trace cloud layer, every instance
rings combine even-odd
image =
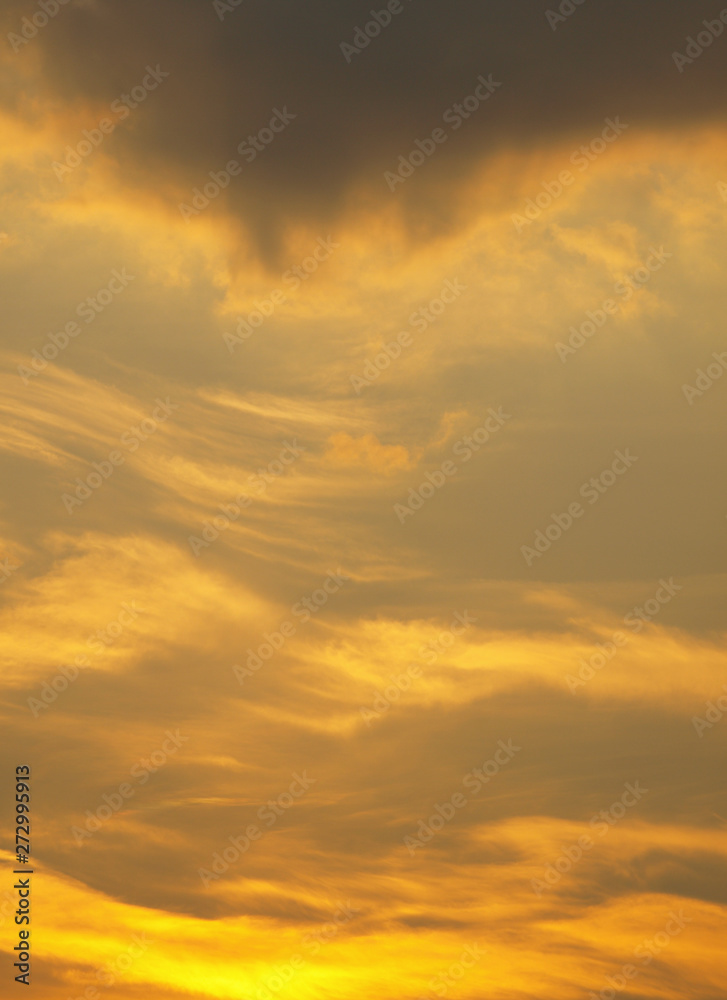
[[[403,4],[377,33],[369,4],[78,2],[70,2],[2,55],[4,147],[0,152],[2,337],[0,572],[6,774],[22,759],[33,768],[34,982],[44,997],[202,998],[569,1000],[616,991],[625,1000],[716,1000],[723,995],[725,658],[723,437],[727,358],[722,267],[727,190],[722,33],[706,44],[707,5],[613,4]],[[39,9],[11,1],[3,9],[3,29],[14,37]],[[8,896],[0,904],[8,953],[15,926]]]

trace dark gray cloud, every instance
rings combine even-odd
[[[38,97],[74,104],[87,101],[104,107],[141,82],[148,63],[170,74],[105,144],[118,160],[127,183],[153,189],[172,205],[238,154],[238,143],[267,125],[273,108],[287,109],[297,117],[253,162],[247,163],[219,201],[254,233],[264,258],[274,258],[287,227],[300,221],[325,227],[342,211],[354,186],[368,188],[375,201],[399,197],[419,236],[451,225],[460,183],[486,155],[504,147],[527,147],[571,136],[575,147],[600,131],[604,117],[620,115],[632,130],[723,118],[727,63],[717,50],[727,42],[719,38],[681,74],[671,56],[719,12],[714,3],[664,4],[657,0],[586,2],[552,30],[543,2],[499,0],[453,4],[402,0],[403,10],[348,63],[341,49],[384,3],[250,0],[219,18],[211,1],[192,0],[97,0],[91,5],[66,7],[28,43],[42,51],[44,82]],[[454,132],[448,125],[449,138],[428,167],[392,196],[381,175],[441,123],[445,110],[474,92],[480,73],[503,86]],[[17,31],[28,4],[13,0],[4,11],[7,30]],[[26,46],[14,58],[28,58]],[[22,96],[6,97],[22,106]]]

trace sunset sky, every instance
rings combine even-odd
[[[727,10],[708,2],[472,0],[307,0],[5,0],[0,17],[2,388],[0,567],[4,816],[0,998],[16,997],[12,809],[15,766],[31,766],[32,994],[40,1000],[625,1000],[725,1000],[727,884],[725,572],[727,363]]]

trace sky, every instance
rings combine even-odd
[[[1,319],[0,702],[6,802],[12,802],[15,767],[30,768],[31,988],[41,1000],[665,1000],[722,1000],[727,883],[725,575],[727,358],[724,276],[727,202],[727,10],[711,3],[392,0],[290,3],[283,0],[6,0],[0,15],[0,271]],[[13,830],[6,818],[0,900],[1,998],[17,995]]]

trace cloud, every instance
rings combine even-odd
[[[51,88],[58,106],[74,116],[83,108],[89,127],[144,76],[148,64],[170,74],[109,138],[111,154],[132,186],[158,192],[172,209],[235,157],[238,144],[259,133],[279,108],[296,116],[225,189],[218,203],[253,235],[257,249],[268,261],[278,256],[292,225],[325,230],[337,217],[392,198],[382,175],[442,123],[445,112],[474,92],[480,75],[502,81],[502,90],[476,112],[454,111],[448,142],[401,192],[402,211],[410,230],[426,237],[457,223],[457,188],[489,157],[505,149],[522,150],[568,137],[574,147],[602,130],[604,118],[620,114],[634,131],[721,120],[725,61],[718,58],[719,39],[687,72],[679,73],[672,57],[714,12],[706,3],[682,10],[650,0],[636,10],[624,0],[607,5],[584,4],[567,23],[552,31],[541,4],[529,1],[515,12],[503,2],[454,11],[444,3],[409,5],[348,64],[341,49],[371,17],[371,4],[348,2],[331,9],[319,2],[299,10],[279,0],[249,3],[220,20],[211,4],[101,0],[91,7],[68,6],[12,58],[11,70],[40,53],[44,86]],[[7,30],[18,30],[25,7],[15,0],[3,13]],[[66,142],[74,144],[81,133],[69,125]],[[87,59],[88,52],[103,50],[103,62]]]
[[[582,3],[553,25],[542,3],[451,5],[406,1],[381,32],[355,33],[373,17],[371,3],[323,3],[97,0],[62,4],[35,36],[2,54],[0,290],[3,299],[0,569],[5,665],[0,690],[8,769],[23,747],[33,768],[33,858],[39,880],[37,987],[52,1000],[78,995],[143,932],[155,941],[113,984],[119,999],[203,997],[297,1000],[431,997],[448,975],[450,994],[478,1000],[572,1000],[600,990],[683,908],[691,918],[620,995],[717,1000],[723,993],[719,954],[725,906],[722,779],[726,723],[709,708],[724,688],[723,443],[725,380],[717,377],[690,405],[683,393],[724,344],[724,59],[727,30],[681,74],[671,55],[715,13],[705,5]],[[591,821],[619,801],[629,781],[650,791],[600,836]],[[12,33],[38,9],[9,0],[1,22]],[[501,740],[522,748],[475,790],[477,771],[490,772]],[[471,944],[487,949],[466,978],[452,973]],[[456,109],[489,74],[502,85]],[[590,831],[595,842],[575,864],[571,845]],[[160,747],[177,731],[186,739],[160,762]],[[612,471],[616,451],[634,456],[624,475]],[[334,913],[349,901],[357,917],[336,925]],[[482,432],[496,412],[509,414],[498,433]],[[303,795],[289,791],[302,774],[315,779]],[[264,834],[233,853],[253,823]],[[402,524],[396,505],[422,500]],[[561,877],[536,894],[551,865]],[[186,222],[178,206],[200,205]]]
[[[344,432],[329,437],[329,449],[324,457],[331,465],[345,467],[356,467],[363,464],[373,472],[387,474],[397,470],[411,468],[414,464],[406,448],[399,445],[383,445],[374,434],[368,434],[356,439]]]

